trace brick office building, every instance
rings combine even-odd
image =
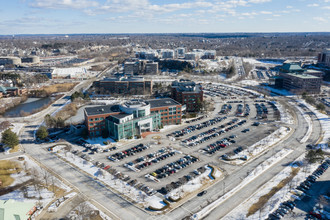
[[[203,101],[203,93],[202,86],[194,82],[189,80],[185,80],[181,79],[180,81],[175,81],[172,83],[171,94],[171,98],[172,98],[177,101],[183,105],[186,105],[186,111],[189,112],[197,112],[200,110],[200,106]]]
[[[122,105],[108,105],[93,107],[88,107],[84,109],[85,122],[89,136],[100,136],[105,129],[112,136],[118,140],[124,137],[125,138],[130,137],[131,134],[136,135],[148,128],[148,132],[159,127],[159,125],[168,125],[179,124],[181,123],[182,105],[174,100],[169,98],[164,99],[154,99],[145,101],[137,100],[133,100]],[[127,132],[127,134],[118,132],[119,129],[126,126],[126,124],[131,132]],[[142,123],[147,121],[149,121],[148,127]],[[128,125],[133,126],[135,129],[131,129]],[[160,120],[160,124],[158,124],[158,117]]]

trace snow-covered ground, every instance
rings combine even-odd
[[[32,179],[33,178],[37,178],[44,185],[46,185],[46,180],[49,187],[54,183],[55,186],[62,189],[66,192],[71,191],[71,188],[66,185],[61,181],[57,178],[52,176],[52,175],[42,168],[38,166],[35,162],[28,157],[23,155],[24,159],[22,162],[15,159],[12,159],[20,164],[23,169],[20,173],[12,174],[11,177],[14,178],[14,182],[10,185],[13,186],[23,183]],[[36,206],[41,206],[46,207],[54,198],[55,194],[51,191],[44,187],[39,187],[32,184],[27,185],[25,190],[19,189],[13,191],[7,194],[0,196],[0,200],[5,200],[12,199],[17,201],[26,202],[32,202],[36,204]],[[30,174],[28,175],[26,170],[28,170]]]
[[[95,210],[99,212],[99,216],[104,220],[110,220],[112,219],[103,212],[96,208],[94,205],[87,201],[80,204],[71,211],[67,216],[68,219],[81,220],[87,219],[86,218],[86,217],[83,213],[88,213],[88,211],[92,211]],[[82,209],[82,213],[79,213],[81,211]]]
[[[199,60],[199,65],[200,69],[208,71],[219,71],[224,67],[228,66],[228,62],[224,60],[220,61],[216,60],[208,60],[204,59],[206,60]]]
[[[244,86],[257,86],[261,83],[255,80],[243,80],[237,83]]]
[[[252,195],[241,204],[229,213],[223,218],[224,220],[245,219],[266,219],[269,213],[273,212],[278,207],[280,203],[285,201],[289,199],[295,193],[294,188],[301,182],[317,168],[319,164],[305,165],[306,164],[304,160],[305,154],[304,154],[295,161],[285,168],[268,182],[260,188],[257,192]],[[261,196],[265,195],[268,193],[283,180],[290,176],[292,172],[292,168],[298,168],[297,164],[304,165],[300,169],[296,176],[290,181],[291,189],[289,186],[285,186],[273,195],[262,208],[263,211],[260,213],[259,211],[252,215],[248,217],[246,216],[251,205],[257,202]]]
[[[306,133],[302,139],[301,138],[300,143],[306,143],[306,142],[309,138],[312,132],[313,128],[311,117],[305,112],[297,105],[296,104],[296,108],[300,111],[308,125],[308,129]]]
[[[95,145],[99,145],[104,146],[106,145],[102,142],[115,143],[116,143],[113,139],[109,138],[95,137],[93,138],[91,138],[84,140],[90,144]]]
[[[121,180],[116,178],[108,172],[102,169],[97,167],[91,163],[69,152],[58,150],[57,154],[59,157],[64,159],[73,165],[93,176],[98,180],[95,181],[100,181],[100,184],[104,184],[118,192],[119,192],[137,203],[141,203],[147,207],[155,204],[148,204],[148,202],[143,202],[142,200],[148,201],[149,196],[142,191],[135,188],[129,185],[125,182]],[[162,202],[162,199],[157,196],[150,196],[152,197],[151,201],[154,203],[155,201]]]
[[[280,161],[285,157],[289,155],[293,150],[289,149],[283,149],[271,157],[269,158],[259,165],[250,173],[248,175],[245,179],[243,179],[241,183],[218,199],[213,202],[209,205],[205,207],[201,210],[193,215],[192,219],[201,219],[208,215],[211,211],[217,207],[223,202],[241,189],[245,186],[276,163]]]
[[[206,170],[205,172],[198,176],[198,177],[191,180],[184,185],[178,188],[173,190],[169,193],[168,192],[167,197],[172,197],[170,198],[176,199],[184,197],[185,194],[188,193],[195,191],[202,187],[205,183],[205,181],[209,181],[210,180],[211,168],[207,166],[205,166]],[[221,173],[217,168],[215,172],[215,177],[220,177],[221,175]]]
[[[285,127],[281,127],[275,131],[274,132],[263,139],[248,147],[248,148],[237,154],[234,156],[239,158],[243,156],[247,156],[247,160],[248,160],[257,155],[258,155],[271,146],[279,142],[289,134],[292,129],[290,128]],[[245,163],[246,161],[241,160],[237,159],[237,160],[230,161],[229,163],[238,165],[239,164]]]
[[[288,109],[284,109],[282,105],[278,102],[276,102],[275,106],[276,106],[280,113],[281,121],[281,122],[289,124],[293,124],[294,122],[292,115],[289,113]]]
[[[315,114],[319,121],[321,125],[323,132],[323,138],[321,142],[321,143],[325,143],[329,140],[330,136],[330,117],[320,112],[313,106],[307,103],[303,100],[299,100],[299,102],[303,103],[305,105]]]
[[[48,212],[56,212],[58,208],[60,208],[65,202],[71,198],[72,198],[78,194],[75,192],[73,192],[69,194],[58,199],[54,202],[48,207]]]
[[[18,135],[19,135],[21,129],[24,127],[25,123],[11,123],[11,126],[9,127],[12,131]],[[0,132],[0,141],[2,137],[2,132],[4,131]]]
[[[60,145],[56,150],[59,157],[64,159],[73,165],[93,176],[101,183],[99,184],[104,184],[125,196],[130,199],[147,207],[151,206],[155,208],[162,208],[165,204],[162,198],[157,195],[148,196],[147,194],[142,191],[135,188],[129,185],[125,182],[121,180],[116,178],[108,172],[102,169],[97,167],[91,163],[69,152],[64,152],[64,145]],[[185,193],[194,191],[198,189],[203,186],[204,180],[208,180],[212,179],[209,176],[211,172],[211,168],[207,167],[206,171],[197,177],[181,187],[175,190],[171,191],[169,195],[176,197],[178,196],[178,193]],[[221,176],[221,172],[218,170],[215,171],[215,177]],[[63,151],[60,150],[63,149]]]

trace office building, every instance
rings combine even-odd
[[[145,65],[145,73],[148,74],[158,74],[158,63],[156,62],[147,62]]]
[[[138,75],[140,71],[140,62],[138,61],[133,61],[131,62],[129,61],[124,63],[124,72],[125,74]]]
[[[21,63],[21,59],[17,57],[0,57],[0,65],[20,65]]]
[[[173,59],[174,57],[174,53],[175,55],[174,50],[168,49],[163,49],[161,52],[162,58],[165,59]]]
[[[151,80],[146,80],[142,77],[122,76],[123,77],[107,78],[106,78],[102,80],[94,82],[94,86],[97,88],[102,89],[106,92],[120,94],[137,94],[141,95],[148,94],[152,94],[152,89],[153,85]]]
[[[214,50],[206,50],[205,52],[204,50],[202,57],[201,55],[201,59],[214,59],[212,60],[216,59],[216,51]]]
[[[178,48],[174,51],[176,52],[176,57],[179,58],[184,58],[185,56],[185,48],[184,48],[180,47],[182,48]]]
[[[325,66],[330,67],[330,48],[326,48],[328,49],[324,49],[318,56],[318,64],[324,65]]]
[[[84,112],[85,118],[85,122],[89,135],[93,137],[102,135],[104,132],[112,138],[116,140],[131,138],[135,136],[139,136],[143,133],[157,130],[164,125],[180,124],[182,112],[181,111],[182,105],[174,100],[168,98],[166,99],[156,99],[144,101],[140,100],[132,100],[121,105],[111,105],[92,107],[85,108]]]
[[[309,94],[316,94],[320,93],[321,89],[322,80],[321,75],[322,77],[323,72],[314,70],[306,70],[300,67],[300,65],[296,63],[284,63],[280,69],[279,76],[275,80],[275,86],[279,88],[283,88],[294,94],[301,94],[305,92]]]
[[[203,101],[203,92],[202,87],[201,85],[189,80],[185,80],[181,79],[180,81],[174,81],[172,84],[171,94],[171,98],[172,98],[177,101],[183,105],[186,105],[186,111],[189,112],[198,112],[200,109],[201,105]]]

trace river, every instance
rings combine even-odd
[[[4,117],[15,117],[20,116],[20,113],[24,112],[29,114],[34,111],[35,111],[45,105],[49,104],[52,100],[54,98],[50,97],[45,97],[47,98],[29,98],[24,102],[10,109],[5,112]]]

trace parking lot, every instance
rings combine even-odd
[[[277,129],[273,121],[275,120],[273,106],[267,102],[260,102],[260,100],[249,99],[247,100],[230,100],[221,103],[221,106],[230,104],[233,110],[226,112],[217,111],[212,117],[201,117],[196,120],[191,120],[170,130],[158,134],[150,135],[144,139],[135,141],[122,146],[112,146],[105,150],[98,150],[80,141],[74,143],[73,146],[77,154],[86,158],[94,163],[100,164],[109,171],[125,181],[129,184],[144,191],[150,195],[157,192],[166,193],[175,188],[194,178],[204,171],[206,165],[211,164],[229,172],[235,169],[235,166],[224,162],[222,155],[230,155],[242,150],[262,139]],[[262,112],[267,107],[266,117],[258,117],[258,109],[255,103],[263,103]],[[241,109],[243,114],[238,114],[236,109]],[[246,106],[248,106],[248,114],[244,114],[247,113]],[[157,136],[157,140],[152,137]]]

